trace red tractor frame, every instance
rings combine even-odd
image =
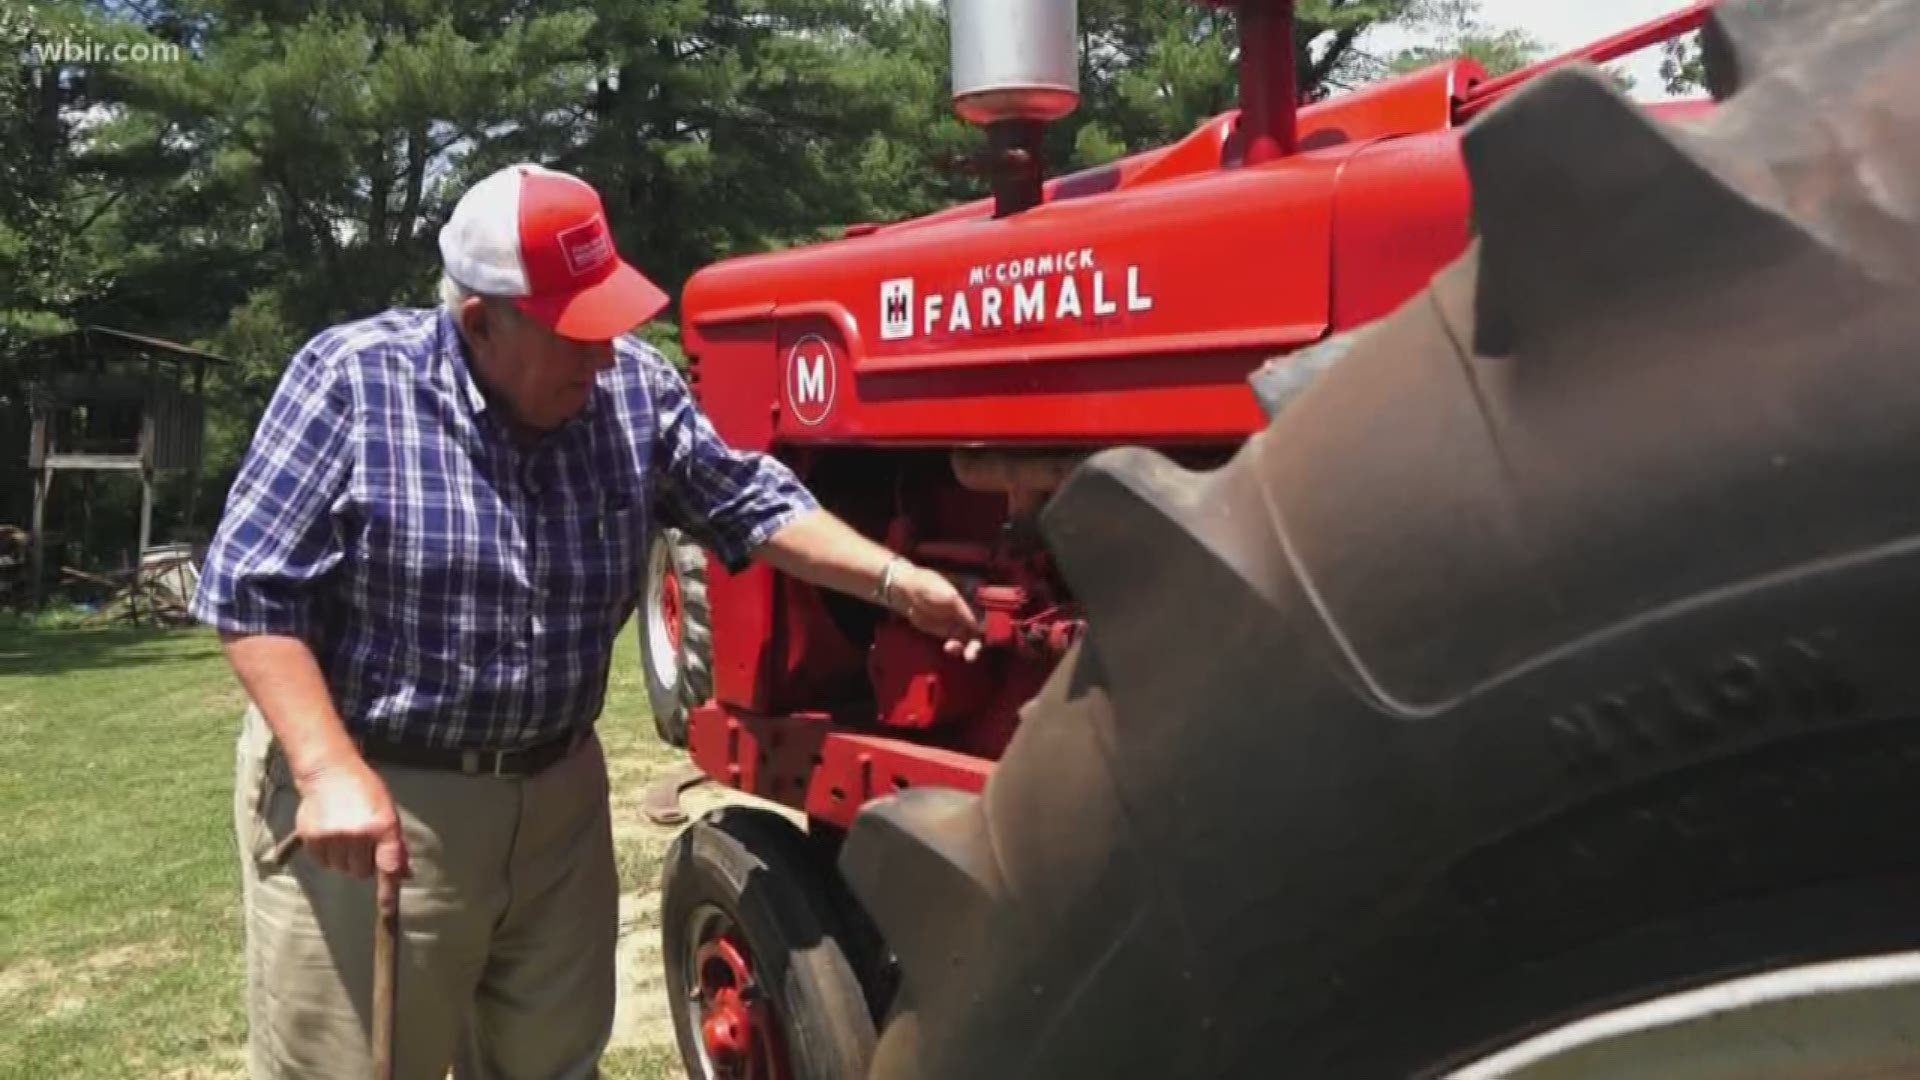
[[[1147,445],[1194,466],[1222,461],[1265,422],[1247,378],[1261,366],[1390,313],[1470,244],[1470,189],[1459,151],[1460,128],[1524,82],[1565,63],[1610,61],[1700,28],[1712,5],[1703,3],[1499,80],[1461,58],[1296,111],[1291,2],[1241,2],[1240,109],[1212,118],[1175,143],[1080,173],[1043,180],[1034,118],[989,118],[995,196],[894,225],[855,225],[833,242],[723,262],[697,273],[684,291],[684,339],[693,391],[726,441],[785,460],[832,511],[891,548],[958,581],[984,618],[986,651],[971,665],[872,605],[828,594],[758,566],[729,575],[680,537],[662,536],[652,554],[640,635],[650,694],[663,736],[685,746],[705,777],[804,814],[805,832],[772,814],[732,811],[689,828],[668,858],[663,916],[667,978],[686,1062],[696,1077],[852,1076],[888,1008],[887,952],[836,878],[837,841],[869,801],[920,786],[981,790],[1029,700],[1084,625],[1034,529],[1037,509],[1082,458],[1111,445]],[[1651,110],[1678,123],[1711,105],[1686,101]]]

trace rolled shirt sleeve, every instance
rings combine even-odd
[[[343,349],[325,334],[308,343],[292,359],[266,410],[230,490],[222,520],[213,537],[190,609],[195,618],[227,632],[289,635],[313,641],[319,628],[319,584],[343,557],[331,511],[348,480],[352,461],[352,393],[341,371]]]
[[[765,453],[737,450],[725,444],[697,406],[680,374],[662,358],[649,365],[658,438],[655,471],[657,509],[664,523],[686,531],[721,560],[731,573],[746,567],[752,552],[788,522],[818,507],[817,501],[785,464]]]

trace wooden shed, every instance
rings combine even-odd
[[[150,546],[154,477],[159,471],[186,470],[197,488],[203,453],[205,374],[209,365],[227,365],[227,359],[173,342],[108,327],[86,326],[35,343],[30,359],[28,393],[30,423],[27,462],[34,486],[31,550],[32,584],[36,605],[44,579],[45,509],[55,478],[60,472],[101,471],[134,476],[142,488],[137,565]]]

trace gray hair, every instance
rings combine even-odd
[[[508,299],[480,293],[461,285],[443,271],[440,277],[438,288],[439,301],[451,312],[456,313],[466,300],[477,297],[483,301],[491,313],[497,316],[518,317],[519,311]]]
[[[440,303],[451,311],[457,311],[467,299],[476,294],[461,285],[444,272],[439,277],[438,296]]]

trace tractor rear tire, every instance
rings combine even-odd
[[[1920,942],[1920,572],[1920,378],[1920,7],[1907,0],[1725,0],[1712,18],[1707,51],[1724,104],[1691,129],[1658,127],[1591,69],[1539,78],[1465,133],[1480,241],[1419,298],[1341,345],[1337,361],[1219,471],[1192,473],[1145,449],[1110,450],[1077,471],[1046,508],[1042,528],[1089,620],[1086,637],[1034,702],[981,795],[919,789],[868,805],[850,831],[839,864],[900,962],[905,1007],[882,1034],[870,1080],[1443,1076],[1619,1008],[1812,967],[1890,959],[1910,973]],[[1837,1026],[1753,1043],[1719,1042],[1724,1058],[1669,1057],[1610,1075],[1773,1077],[1859,1064]],[[1875,1075],[1920,1075],[1909,1032],[1896,1067]]]
[[[669,1005],[683,1062],[693,1080],[721,1080],[729,1074],[714,1068],[706,1047],[703,1017],[715,1015],[698,991],[736,981],[723,963],[710,955],[704,966],[698,961],[703,945],[724,936],[750,970],[755,989],[750,996],[769,1010],[755,1018],[756,1029],[741,1042],[782,1060],[780,1069],[737,1070],[738,1080],[842,1080],[864,1076],[875,1039],[875,1025],[856,970],[854,938],[840,917],[829,864],[819,862],[796,827],[771,811],[726,806],[681,831],[664,859],[661,905],[662,952]]]
[[[658,529],[648,551],[646,581],[639,614],[639,646],[649,702],[657,735],[671,746],[686,747],[690,712],[712,695],[711,621],[707,590],[707,554],[676,528]]]

